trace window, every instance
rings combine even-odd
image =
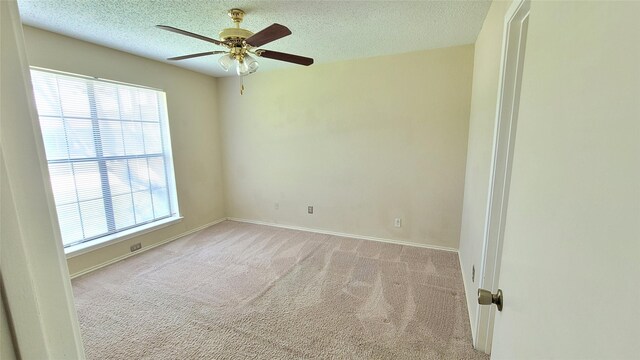
[[[67,247],[94,240],[98,242],[115,238],[132,229],[144,229],[161,220],[178,217],[178,211],[169,138],[165,93],[159,90],[108,81],[32,68],[31,73],[38,112],[63,243]]]

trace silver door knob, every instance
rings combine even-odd
[[[502,290],[498,289],[497,293],[493,294],[488,290],[482,289],[478,289],[478,303],[481,305],[489,305],[494,304],[497,306],[497,310],[501,312],[503,305],[503,295]]]

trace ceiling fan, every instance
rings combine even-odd
[[[291,34],[290,30],[285,26],[275,23],[260,31],[255,34],[248,30],[239,27],[246,12],[240,9],[230,9],[228,13],[236,27],[223,29],[219,34],[220,40],[211,38],[166,25],[157,25],[158,28],[213,43],[228,48],[225,50],[204,52],[168,58],[167,60],[181,60],[210,55],[226,54],[219,58],[219,65],[227,72],[234,64],[239,77],[251,74],[257,71],[259,64],[251,55],[308,66],[315,61],[311,58],[291,54],[256,48]]]

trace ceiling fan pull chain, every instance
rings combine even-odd
[[[240,93],[242,96],[244,91],[244,86],[243,82],[244,76],[240,76],[241,80],[241,84]]]

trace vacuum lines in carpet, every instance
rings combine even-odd
[[[489,357],[472,349],[468,315],[457,253],[369,241],[228,221],[226,221],[73,280],[74,293],[86,354],[89,359],[482,359]]]

